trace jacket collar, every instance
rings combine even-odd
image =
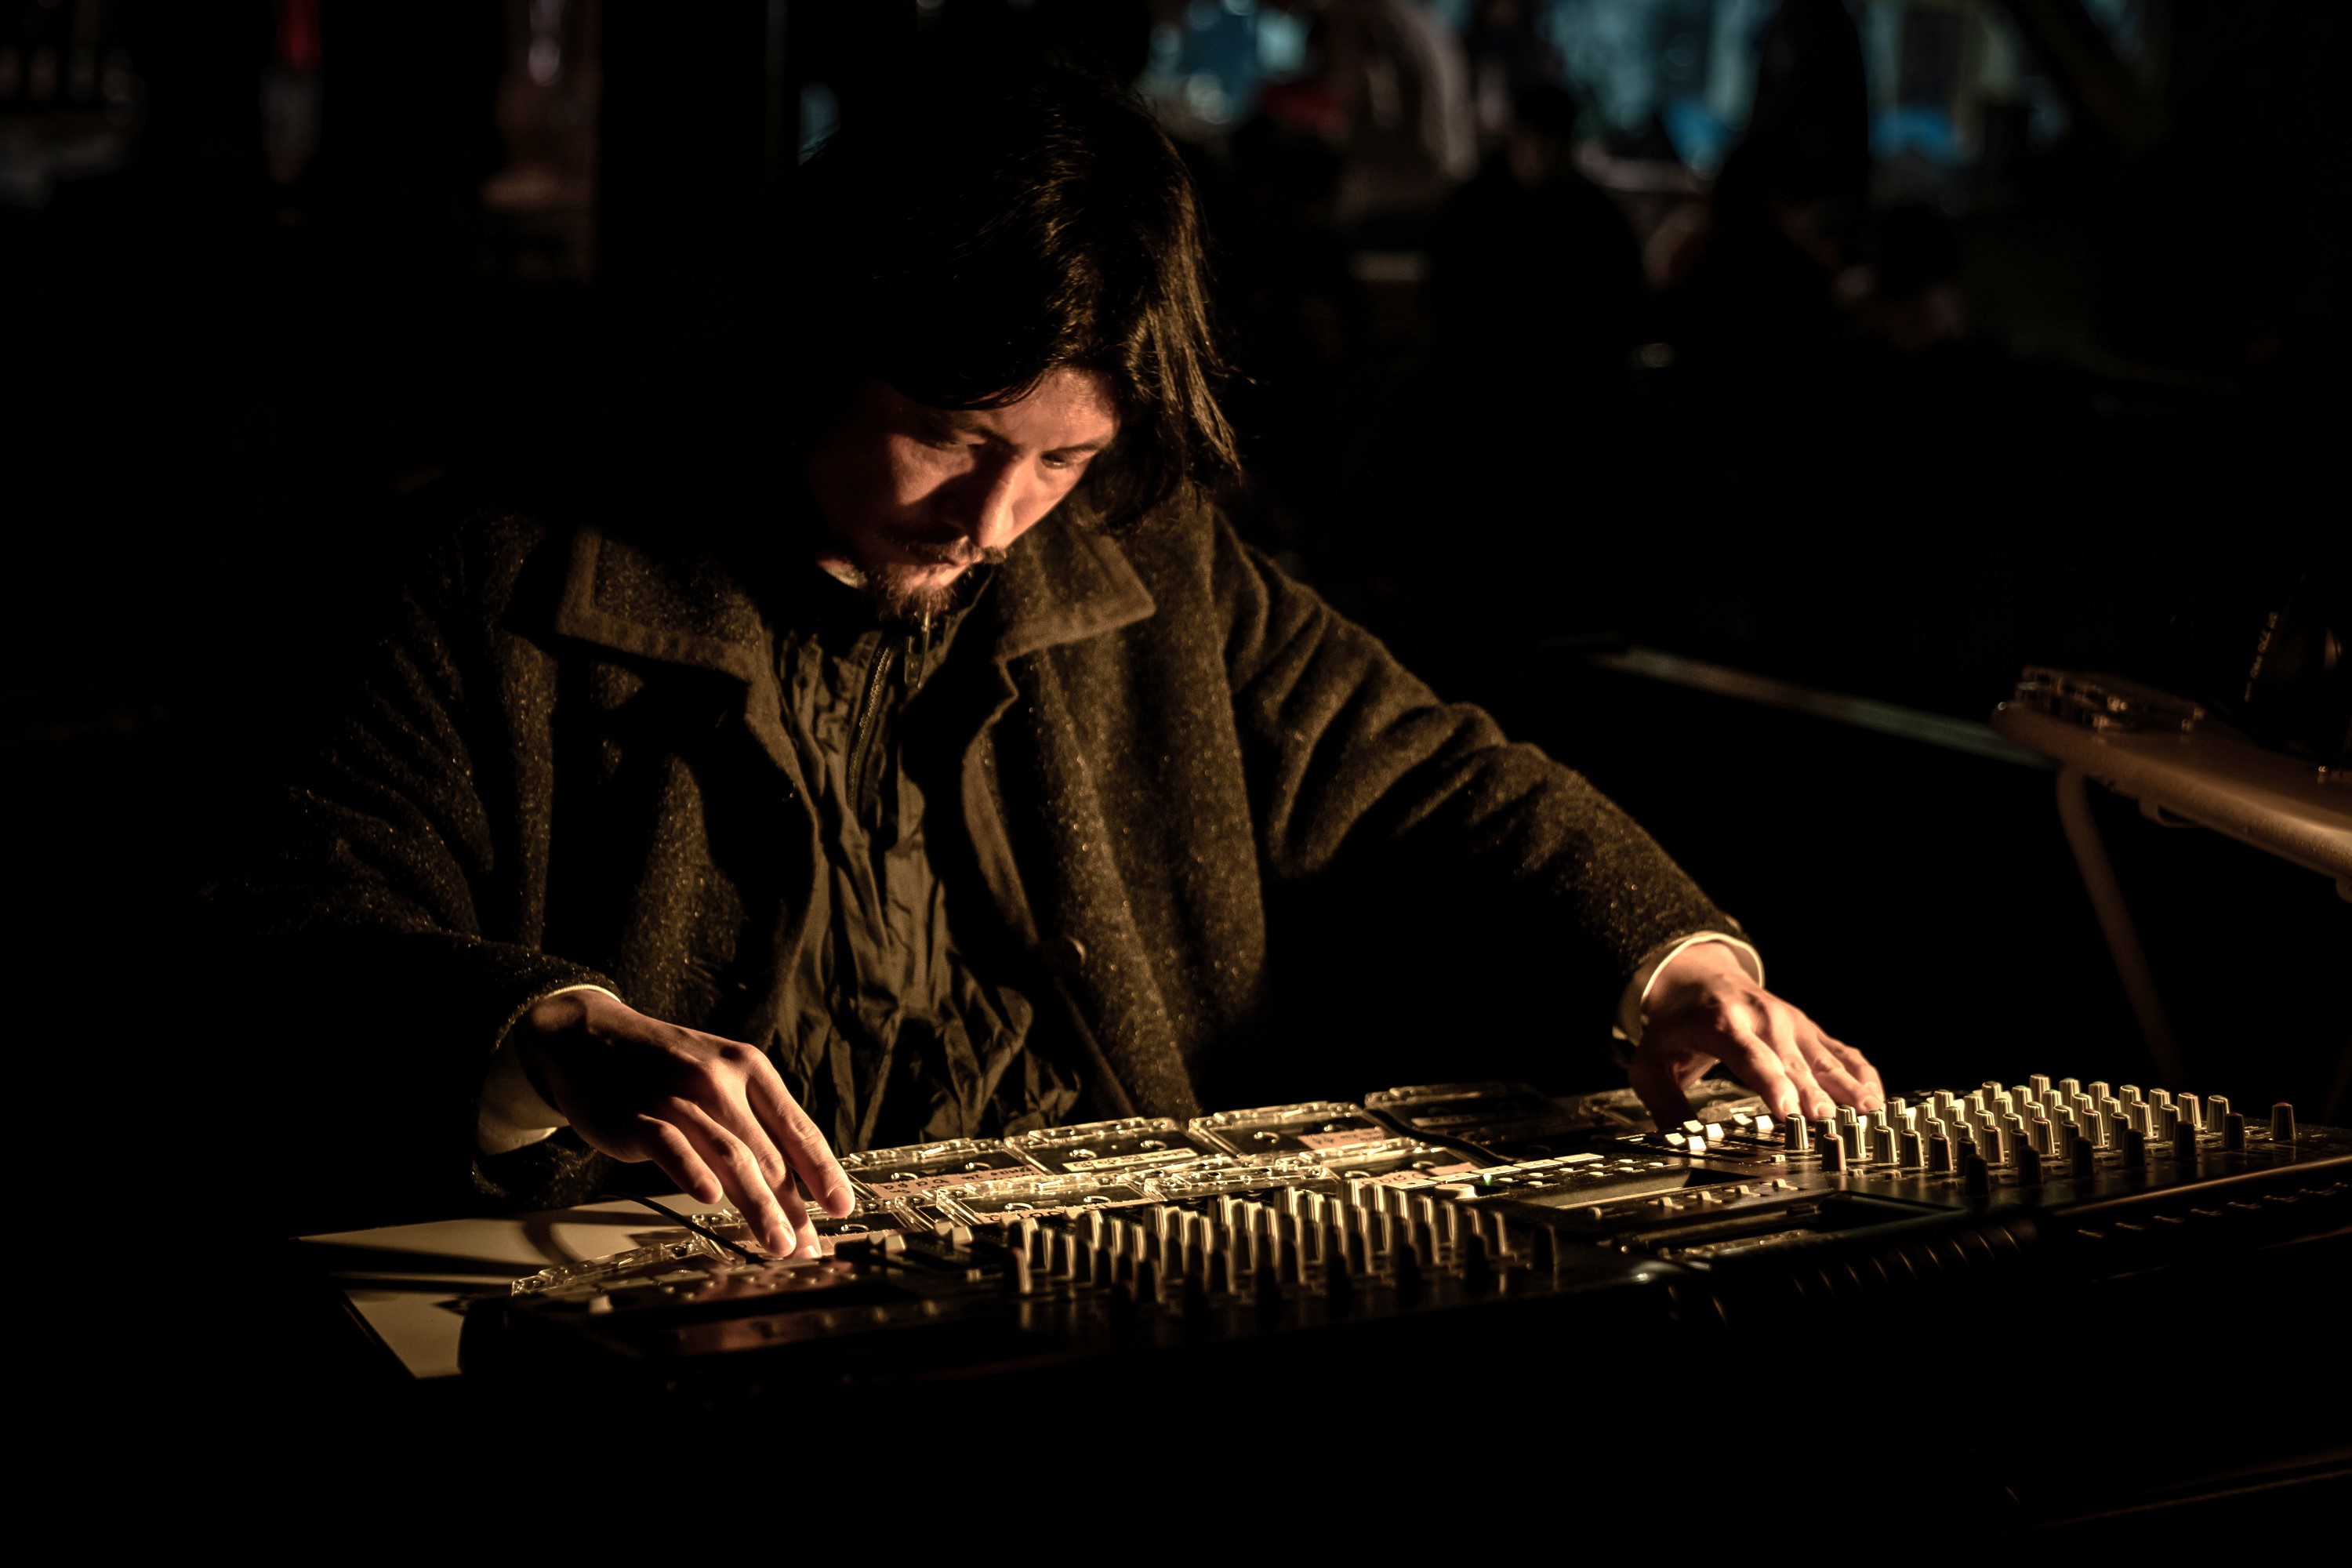
[[[814,570],[813,563],[774,559],[738,565],[702,551],[656,551],[588,523],[576,527],[553,622],[557,632],[625,652],[756,682],[767,674],[772,655],[772,623],[753,584],[775,571]],[[1152,616],[1156,605],[1118,542],[1054,517],[1041,523],[1013,547],[986,598],[995,660],[1000,662],[1107,633]]]

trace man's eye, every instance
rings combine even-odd
[[[1081,470],[1091,461],[1092,452],[1068,456],[1048,455],[1042,458],[1043,466],[1051,470],[1061,471],[1071,471]]]

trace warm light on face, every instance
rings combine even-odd
[[[1009,548],[1066,498],[1118,430],[1108,378],[1095,372],[1066,368],[1050,373],[1027,396],[1001,408],[964,411],[940,410],[912,401],[877,378],[863,387],[846,416],[810,458],[809,474],[819,511],[841,548],[837,559],[888,584],[895,597],[910,600],[946,590],[969,566]]]

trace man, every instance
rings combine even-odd
[[[804,170],[771,273],[780,307],[756,341],[786,390],[707,396],[641,446],[679,485],[470,516],[436,542],[280,806],[270,852],[220,894],[224,909],[266,938],[271,981],[321,1036],[289,1114],[337,1128],[349,1158],[420,1208],[463,1189],[508,1206],[572,1201],[643,1162],[704,1202],[730,1199],[779,1254],[809,1241],[808,1198],[838,1214],[851,1200],[831,1149],[1003,1132],[1085,1116],[1197,1113],[1202,1079],[1249,1083],[1269,988],[1270,892],[1368,867],[1434,887],[1461,919],[1537,937],[1551,962],[1528,979],[1596,1032],[1615,1014],[1645,1103],[1676,1116],[1685,1085],[1721,1060],[1786,1114],[1876,1102],[1870,1065],[1767,991],[1735,924],[1580,776],[1504,739],[1482,712],[1439,703],[1371,638],[1242,544],[1202,499],[1234,448],[1214,401],[1200,235],[1181,162],[1139,108],[1084,77],[1051,71],[963,99],[936,85],[852,123]]]

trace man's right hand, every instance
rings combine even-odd
[[[530,1008],[514,1032],[513,1044],[534,1087],[566,1117],[592,1148],[623,1162],[652,1161],[681,1189],[708,1205],[730,1200],[763,1247],[781,1257],[816,1243],[802,1190],[834,1215],[847,1215],[855,1205],[849,1184],[820,1131],[789,1093],[772,1065],[755,1047],[650,1018],[602,992],[583,990],[552,996]]]

